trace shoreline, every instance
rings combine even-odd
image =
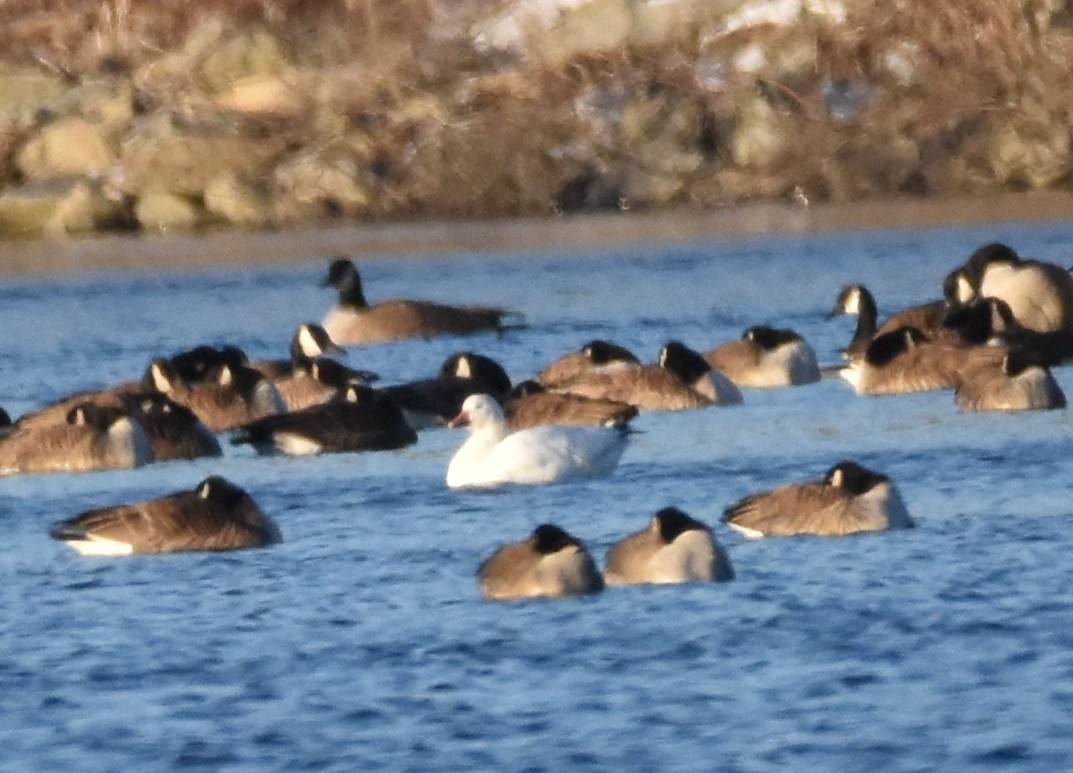
[[[429,258],[448,253],[564,249],[606,249],[648,243],[724,242],[759,236],[846,232],[875,229],[903,230],[1002,222],[1037,222],[1073,219],[1073,193],[1052,190],[967,197],[878,199],[861,202],[805,206],[784,202],[755,202],[707,212],[679,209],[662,212],[584,214],[534,218],[479,220],[437,220],[335,225],[279,231],[225,231],[171,236],[130,234],[85,237],[78,239],[5,242],[0,249],[0,275],[6,276],[124,271],[179,270],[214,266],[280,263],[340,254],[358,259]]]

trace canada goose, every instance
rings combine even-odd
[[[977,249],[964,265],[950,274],[944,283],[944,293],[964,303],[978,296],[999,298],[1008,304],[1015,319],[1027,329],[1041,333],[1061,331],[1073,337],[1073,276],[1064,268],[1052,263],[1022,259],[1012,248],[1000,243],[991,243]]]
[[[645,528],[622,539],[611,548],[607,556],[604,577],[607,585],[644,584],[664,584],[702,581],[706,582],[732,580],[734,575],[728,556],[712,535],[710,528],[673,506],[658,511]]]
[[[1040,363],[1034,354],[1023,350],[1013,350],[1007,352],[999,365],[992,363],[975,369],[964,375],[955,392],[955,403],[960,410],[967,412],[1045,410],[1066,408],[1066,400],[1063,392],[1048,368]]]
[[[571,380],[583,373],[594,370],[611,370],[624,367],[629,368],[640,367],[640,360],[626,348],[601,339],[596,339],[589,342],[577,351],[559,357],[543,369],[533,380],[544,386],[552,386]]]
[[[282,541],[279,529],[261,510],[245,491],[222,477],[213,476],[203,480],[193,491],[181,491],[159,498],[132,504],[125,504],[88,511],[53,526],[49,535],[83,555],[115,556],[136,553],[165,553],[183,551],[220,551],[264,546]]]
[[[298,411],[268,416],[241,427],[230,441],[234,444],[250,444],[261,454],[282,453],[292,455],[305,455],[330,452],[397,449],[416,443],[417,435],[407,422],[401,410],[389,396],[364,385],[351,384],[339,398]]]
[[[468,334],[488,330],[502,330],[503,318],[514,313],[500,308],[472,306],[461,307],[416,300],[391,300],[372,305],[367,302],[363,290],[361,277],[353,262],[340,257],[331,263],[324,285],[334,287],[338,292],[338,305],[327,313],[321,323],[332,339],[340,344],[367,344],[415,338],[429,338],[434,336]]]
[[[143,427],[149,439],[155,461],[222,456],[222,450],[216,437],[197,417],[193,412],[162,394],[157,393],[138,396],[132,395],[127,402],[131,410]]]
[[[504,410],[508,427],[513,430],[549,424],[566,425],[600,425],[628,421],[637,415],[638,409],[634,406],[616,401],[586,397],[576,394],[549,391],[534,380],[521,382],[512,389],[504,403]]]
[[[333,342],[327,332],[321,325],[309,322],[300,324],[291,340],[288,359],[284,360],[275,359],[255,362],[251,366],[267,378],[272,380],[291,375],[294,371],[308,366],[313,359],[328,354],[344,354],[345,350]]]
[[[477,574],[480,591],[486,599],[496,600],[563,597],[595,593],[603,590],[603,580],[593,560],[580,541],[559,527],[551,524],[544,524],[537,527],[526,540],[505,545],[498,549],[480,565]]]
[[[485,488],[506,484],[542,484],[607,475],[617,467],[628,441],[629,427],[624,423],[601,426],[540,426],[509,432],[500,404],[488,395],[479,394],[467,397],[458,416],[449,423],[449,427],[468,426],[471,434],[451,459],[445,476],[449,488]]]
[[[721,344],[707,353],[705,358],[712,367],[722,373],[739,387],[768,388],[806,384],[819,381],[821,376],[815,353],[805,340],[794,331],[763,326],[755,326],[747,329],[740,339]]]
[[[791,484],[748,496],[725,511],[724,522],[750,539],[766,536],[785,536],[804,535],[839,536],[860,532],[912,527],[913,522],[896,487],[888,477],[867,469],[852,461],[842,461],[830,469],[822,480],[798,484]]]
[[[906,327],[876,337],[869,346],[863,359],[851,362],[840,374],[860,395],[887,395],[957,388],[965,371],[991,363],[1000,363],[1005,351],[1002,347],[984,346],[962,346],[929,339],[916,328]]]
[[[662,347],[657,365],[586,371],[570,380],[554,386],[554,390],[579,394],[587,397],[613,400],[630,404],[641,410],[686,410],[718,405],[741,404],[742,396],[737,386],[719,371],[714,370],[700,354],[678,342],[672,341]]]
[[[200,381],[189,383],[182,379],[169,362],[158,358],[152,361],[147,371],[146,380],[158,391],[191,410],[213,432],[227,431],[265,416],[283,412],[286,407],[275,386],[257,371],[245,365],[225,363],[217,366]]]
[[[855,315],[859,318],[854,334],[849,344],[842,351],[848,360],[860,357],[874,338],[902,327],[913,327],[929,335],[935,335],[935,331],[941,330],[948,310],[948,304],[941,300],[910,307],[895,313],[885,320],[882,325],[878,325],[878,310],[874,296],[863,284],[850,284],[841,290],[829,318],[840,314]]]
[[[24,427],[16,426],[9,434],[0,438],[0,474],[68,471],[75,472],[110,469],[131,469],[154,461],[151,443],[142,425],[122,409],[83,403],[71,408],[63,421],[48,423],[35,422]]]
[[[500,401],[504,400],[511,387],[511,381],[505,370],[493,359],[470,352],[462,352],[451,355],[444,361],[435,377],[386,387],[382,390],[397,402],[414,428],[419,429],[445,425],[460,412],[464,400],[472,394],[488,394]]]
[[[188,384],[193,384],[209,378],[223,366],[227,365],[234,369],[250,364],[244,350],[232,345],[218,347],[200,345],[165,359],[171,371],[180,379]]]

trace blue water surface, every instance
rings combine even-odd
[[[642,415],[621,467],[608,479],[486,493],[448,491],[442,480],[459,432],[432,429],[406,451],[293,459],[264,458],[228,446],[225,459],[162,463],[134,471],[0,479],[0,770],[485,770],[508,771],[1069,769],[1073,756],[1073,436],[1067,411],[1017,415],[960,415],[949,392],[862,399],[837,379],[795,389],[747,392],[743,407]],[[842,285],[859,280],[872,289],[885,312],[938,297],[943,276],[984,241],[1005,240],[1029,257],[1073,263],[1073,223],[765,238],[584,253],[442,254],[415,261],[360,256],[369,298],[410,297],[508,306],[525,314],[529,326],[498,337],[447,338],[350,349],[348,363],[379,372],[388,383],[430,376],[447,356],[464,348],[495,357],[517,381],[594,337],[610,338],[649,359],[671,338],[705,350],[760,322],[796,328],[828,363],[851,336],[853,319],[825,319]],[[3,280],[0,287],[0,402],[13,416],[74,391],[137,377],[151,358],[205,342],[239,344],[254,358],[283,355],[296,324],[321,318],[333,296],[319,286],[327,262],[310,256],[295,264]],[[738,571],[735,583],[617,590],[582,599],[505,604],[481,601],[473,573],[487,553],[550,520],[578,535],[596,556],[669,504],[712,524]],[[86,559],[47,538],[48,524],[83,510],[189,488],[209,474],[223,474],[248,489],[284,531],[285,543],[263,551]],[[850,538],[745,541],[718,523],[724,508],[749,492],[820,475],[846,457],[888,473],[900,486],[918,529]],[[1073,369],[1055,375],[1073,397]]]

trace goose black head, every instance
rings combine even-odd
[[[246,491],[221,476],[210,476],[197,485],[195,491],[199,498],[228,507],[234,507],[248,496]]]
[[[438,378],[458,378],[472,380],[482,387],[482,391],[500,399],[511,390],[511,380],[501,365],[491,358],[470,352],[460,352],[449,357],[442,365],[438,373]]]
[[[321,286],[333,287],[338,291],[340,305],[364,308],[368,306],[363,290],[363,286],[360,274],[352,261],[343,257],[338,257],[331,262],[327,276]]]
[[[1023,261],[1012,248],[1004,244],[995,242],[987,244],[974,251],[964,266],[965,273],[974,286],[978,287],[988,267],[1001,264],[1018,265]]]
[[[526,380],[515,385],[509,392],[508,397],[518,399],[545,392],[547,390],[540,384],[533,380]]]
[[[91,402],[85,402],[72,407],[66,415],[66,423],[75,426],[90,426],[102,431],[106,431],[115,423],[121,419],[126,418],[127,414],[121,409],[115,407],[101,406]]]
[[[870,314],[874,317],[878,312],[874,297],[864,285],[853,283],[842,288],[831,311],[827,315],[828,319],[844,314],[853,315],[861,315]]]
[[[875,338],[868,347],[865,356],[866,361],[873,366],[882,367],[915,346],[928,340],[927,336],[916,328],[907,326],[899,328]]]
[[[838,463],[829,470],[824,479],[827,484],[834,487],[843,489],[854,495],[860,495],[866,493],[879,484],[890,481],[888,477],[870,470],[852,461],[845,460]]]
[[[307,361],[313,358],[326,354],[342,354],[346,351],[338,346],[323,327],[319,324],[307,322],[299,326],[292,339],[290,349],[291,358],[293,362]]]
[[[653,519],[654,524],[657,528],[662,541],[668,545],[684,532],[695,530],[708,530],[708,527],[677,508],[673,507],[668,507],[657,512]]]
[[[570,546],[580,546],[579,541],[574,537],[556,525],[550,524],[542,524],[533,531],[529,541],[535,551],[543,555],[548,555],[556,553]]]
[[[783,345],[797,342],[802,340],[801,336],[791,329],[780,329],[762,325],[748,328],[743,334],[742,339],[753,342],[766,351],[770,351]]]
[[[659,366],[671,371],[685,384],[692,384],[712,370],[710,364],[697,352],[677,341],[670,341],[662,347],[658,360]]]
[[[639,360],[634,354],[624,347],[601,339],[594,339],[586,344],[581,351],[594,366],[603,366],[618,362],[640,364]]]

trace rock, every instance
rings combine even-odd
[[[234,225],[246,227],[260,226],[269,222],[270,217],[265,199],[262,195],[250,186],[245,184],[234,175],[227,173],[219,176],[210,182],[204,193],[204,206],[208,213]]]
[[[0,70],[0,121],[14,121],[20,123],[31,123],[38,112],[48,106],[50,102],[60,97],[70,88],[60,77],[33,70],[11,70],[4,68]]]
[[[23,145],[16,158],[17,167],[25,178],[32,181],[41,181],[75,176],[90,177],[100,177],[109,171],[116,161],[116,156],[105,126],[79,118],[68,118],[51,123]]]
[[[164,191],[147,191],[135,203],[135,218],[143,230],[164,232],[174,230],[189,230],[199,225],[200,217],[197,208],[185,197]]]
[[[274,214],[277,221],[295,222],[307,219],[321,219],[327,215],[342,215],[353,216],[365,213],[371,201],[368,192],[357,180],[358,171],[351,159],[310,152],[304,152],[285,162],[276,169],[273,176],[273,190]]]
[[[0,238],[19,238],[62,235],[89,232],[118,217],[121,204],[107,198],[99,187],[83,181],[69,180],[54,180],[22,186],[5,191],[0,197]]]
[[[165,191],[182,196],[195,197],[202,196],[210,182],[225,173],[248,179],[256,179],[266,173],[278,151],[279,141],[232,135],[216,135],[208,134],[159,136],[150,131],[129,139],[122,150],[123,174],[118,186],[126,193],[136,195],[149,191]]]
[[[747,168],[767,168],[773,166],[787,150],[789,146],[789,136],[779,114],[763,98],[755,98],[743,108],[738,117],[739,122],[734,131],[731,141],[731,151],[735,166]]]
[[[258,75],[244,78],[234,83],[232,87],[216,99],[216,105],[222,109],[254,116],[277,118],[294,118],[308,113],[311,107],[308,95],[287,78],[274,75]]]
[[[562,63],[583,54],[622,48],[628,41],[632,32],[634,23],[631,0],[594,0],[565,11],[557,24],[545,34],[533,41],[532,48],[538,52],[541,58],[551,64]]]
[[[210,45],[198,68],[200,75],[211,91],[219,94],[228,92],[238,82],[250,77],[279,76],[290,67],[281,45],[272,34],[265,29],[254,27],[230,38],[225,38],[214,45]]]
[[[995,176],[1000,183],[1037,189],[1050,186],[1068,175],[1070,171],[1070,137],[1068,127],[1061,121],[1048,118],[1044,120],[1011,123],[1002,127],[993,140],[989,160]]]

